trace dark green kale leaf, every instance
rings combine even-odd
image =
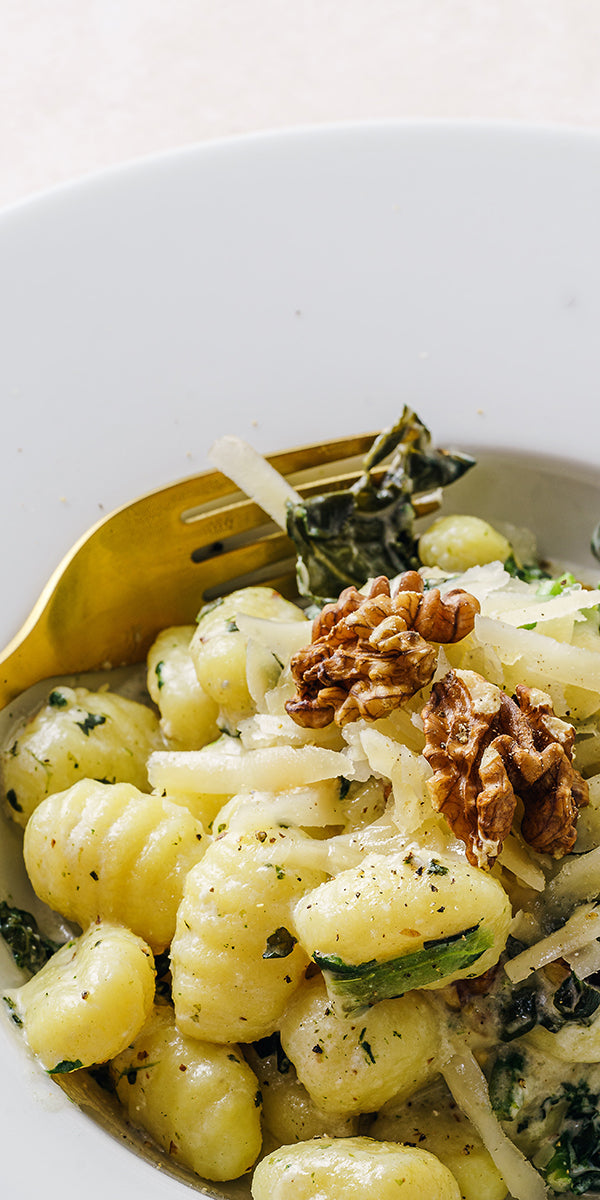
[[[600,1005],[600,990],[581,979],[571,970],[555,993],[553,999],[553,1004],[565,1021],[574,1021],[581,1024],[590,1024],[594,1014]]]
[[[536,562],[532,563],[523,564],[517,561],[513,554],[504,562],[504,568],[512,577],[517,578],[529,583],[541,580],[545,581],[551,579],[551,577],[541,564]]]
[[[549,1097],[545,1104],[545,1108],[561,1103],[566,1105],[560,1133],[553,1146],[553,1153],[544,1170],[546,1182],[554,1192],[580,1196],[600,1190],[600,1128],[599,1095],[591,1093],[585,1081],[577,1084],[564,1083],[558,1096]]]
[[[17,966],[34,974],[38,972],[59,948],[59,944],[40,933],[35,918],[28,912],[15,907],[11,907],[4,901],[0,901],[0,932],[10,949]]]
[[[522,1053],[514,1049],[505,1049],[499,1054],[494,1063],[489,1080],[489,1094],[493,1110],[499,1119],[510,1121],[515,1119],[519,1112],[523,1102],[524,1094],[524,1087],[523,1074],[525,1061]]]
[[[336,599],[342,589],[350,585],[362,586],[369,578],[384,574],[391,578],[404,570],[418,568],[417,538],[414,531],[415,512],[412,499],[414,494],[449,484],[464,474],[475,462],[469,455],[431,448],[429,430],[412,410],[406,407],[397,423],[377,437],[364,460],[362,475],[350,488],[313,497],[288,507],[287,530],[296,547],[298,588],[301,594],[321,604]],[[374,478],[374,471],[392,453],[393,457],[381,479]]]

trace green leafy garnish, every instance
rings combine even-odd
[[[554,1143],[552,1156],[546,1166],[544,1173],[547,1184],[556,1192],[580,1196],[600,1190],[600,1114],[598,1106],[600,1098],[597,1094],[591,1093],[586,1083],[582,1082],[578,1084],[563,1083],[560,1094],[547,1099],[545,1107],[567,1103],[559,1136]]]
[[[38,972],[59,948],[59,944],[40,933],[35,918],[28,912],[15,907],[11,907],[4,901],[0,901],[0,933],[9,947],[17,966],[34,974]]]
[[[572,573],[567,571],[555,578],[546,578],[539,584],[536,594],[541,597],[549,596],[554,597],[573,590],[581,590],[581,585]]]
[[[51,707],[62,708],[67,706],[68,702],[67,698],[61,690],[55,689],[48,695],[48,703]]]
[[[75,723],[87,737],[91,731],[96,727],[105,724],[107,719],[105,715],[93,713],[87,713],[83,721],[76,721]]]
[[[554,994],[553,999],[553,1004],[565,1021],[574,1021],[580,1024],[590,1025],[594,1014],[600,1005],[600,991],[595,987],[578,978],[574,971],[570,971]]]
[[[509,1121],[515,1119],[522,1106],[524,1098],[523,1074],[525,1063],[524,1057],[518,1050],[504,1050],[498,1057],[493,1066],[489,1082],[489,1094],[491,1103],[495,1113],[500,1119]]]
[[[447,875],[449,871],[448,867],[442,864],[437,859],[431,859],[426,869],[426,874],[431,875],[436,875],[440,876]]]
[[[164,664],[165,666],[163,659],[156,664],[155,669],[155,673],[157,681],[157,685],[159,690],[164,686],[165,681],[163,676]]]
[[[384,574],[391,578],[404,570],[418,568],[417,538],[414,531],[415,512],[411,497],[416,493],[447,485],[464,474],[475,462],[469,455],[431,448],[429,430],[412,410],[406,407],[397,423],[377,437],[364,460],[362,475],[350,488],[316,496],[288,506],[287,530],[296,547],[298,587],[301,594],[321,603],[336,600],[341,590],[350,585],[361,586],[368,578]],[[375,479],[374,471],[392,453],[393,458],[380,480]]]
[[[53,1075],[70,1073],[71,1072],[82,1068],[83,1064],[81,1060],[78,1059],[74,1060],[63,1060],[57,1064],[54,1068],[48,1070],[48,1074]]]
[[[422,949],[382,962],[372,960],[355,965],[346,963],[336,955],[313,954],[314,961],[325,973],[328,987],[340,1003],[343,1010],[348,1012],[377,1003],[381,1000],[400,996],[411,990],[441,981],[446,977],[470,966],[492,945],[493,937],[491,932],[480,924],[448,937],[424,942]]]
[[[266,948],[262,955],[263,959],[284,958],[290,955],[292,952],[297,940],[285,927],[281,926],[276,929],[272,934],[267,937]]]
[[[510,555],[504,562],[504,569],[513,577],[529,583],[541,580],[547,580],[551,578],[549,574],[542,566],[539,562],[523,564],[517,561],[514,555]]]

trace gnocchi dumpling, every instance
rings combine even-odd
[[[149,947],[129,930],[109,922],[100,922],[93,925],[80,937],[65,944],[32,979],[3,997],[13,1018],[22,1029],[31,1050],[50,1073],[62,1073],[107,1061],[123,1050],[142,1028],[152,1008],[155,982],[154,960]]]
[[[190,625],[170,627],[160,632],[149,651],[147,661],[147,685],[150,696],[160,710],[162,731],[169,745],[175,749],[188,750],[197,750],[220,735],[217,724],[218,706],[199,683],[190,651],[190,643],[197,627]]]
[[[277,1144],[287,1144],[306,1140],[323,1134],[335,1137],[353,1136],[358,1132],[359,1120],[357,1116],[334,1114],[320,1110],[297,1076],[296,1070],[278,1044],[273,1052],[270,1044],[277,1039],[277,1034],[245,1048],[245,1055],[257,1078],[262,1097],[262,1120],[264,1130],[271,1134]]]
[[[161,744],[158,718],[149,707],[108,691],[92,692],[86,689],[60,686],[50,692],[45,705],[31,718],[19,727],[1,756],[3,790],[9,815],[23,827],[40,802],[48,795],[65,790],[81,779],[91,778],[109,782],[127,782],[144,791],[149,790],[146,765],[149,754]]]
[[[325,1112],[349,1115],[375,1111],[393,1096],[409,1096],[432,1078],[439,1068],[440,1036],[436,1015],[426,996],[414,992],[402,997],[377,1004],[353,1018],[337,1015],[329,1000],[322,977],[318,976],[307,981],[294,995],[280,1023],[280,1034],[282,1046],[315,1104]]]
[[[255,586],[240,589],[221,599],[209,610],[199,615],[197,628],[190,645],[190,651],[200,685],[216,704],[220,712],[219,724],[230,732],[235,732],[240,721],[252,714],[254,707],[247,676],[247,656],[248,638],[238,628],[236,617],[241,614],[282,621],[305,621],[304,615],[298,607],[285,599],[273,589]]]
[[[512,914],[509,899],[499,880],[458,858],[404,850],[389,854],[372,853],[360,865],[343,871],[299,900],[294,910],[295,928],[302,945],[324,971],[329,992],[339,1008],[348,1011],[419,988],[438,988],[460,978],[481,975],[497,962],[506,943]]]
[[[507,1192],[506,1185],[492,1158],[472,1124],[455,1103],[442,1082],[413,1097],[408,1104],[396,1097],[386,1104],[369,1130],[370,1136],[389,1142],[407,1143],[431,1152],[445,1164],[458,1181],[462,1200],[505,1200]]]
[[[226,833],[213,842],[200,863],[187,876],[171,951],[174,1003],[178,1025],[188,1035],[217,1042],[253,1041],[272,1032],[307,966],[310,959],[290,931],[292,906],[299,896],[325,878],[322,872],[309,869],[299,870],[285,866],[286,845],[290,836],[278,828],[238,835]]]
[[[237,1046],[221,1046],[189,1038],[180,1032],[174,1022],[172,1009],[167,1005],[155,1007],[147,1023],[132,1043],[112,1061],[111,1070],[118,1095],[133,1122],[146,1130],[165,1151],[203,1177],[213,1181],[235,1179],[251,1168],[261,1149],[260,1096],[257,1080]]]
[[[330,1139],[325,1137],[294,1145],[283,1146],[263,1159],[255,1170],[252,1185],[252,1200],[317,1200],[364,1200],[367,1195],[385,1200],[460,1200],[460,1192],[454,1176],[433,1154],[419,1148],[374,1141],[366,1137]]]
[[[474,566],[487,564],[496,561],[504,562],[513,551],[507,538],[482,518],[472,515],[449,515],[436,519],[422,535],[419,542],[419,556],[423,565],[436,566],[447,572],[462,572]]]
[[[130,784],[105,784],[85,779],[64,792],[47,797],[34,812],[25,830],[24,857],[31,883],[39,898],[64,916],[82,926],[98,918],[120,921],[146,940],[156,952],[170,944],[187,873],[201,858],[208,842],[201,825],[187,809],[159,796],[142,793]]]

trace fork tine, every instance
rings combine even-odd
[[[211,471],[170,484],[111,513],[84,535],[59,564],[20,631],[0,655],[0,705],[4,705],[35,682],[53,676],[141,662],[158,631],[169,625],[193,622],[206,597],[230,590],[241,582],[266,582],[289,594],[293,584],[293,549],[285,534],[268,521],[260,508],[243,496],[221,472]],[[374,436],[368,435],[303,446],[271,456],[269,460],[304,495],[351,483]]]

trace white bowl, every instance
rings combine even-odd
[[[384,426],[409,402],[430,426],[437,444],[476,450],[484,465],[458,485],[452,503],[534,528],[544,552],[594,572],[588,540],[600,517],[600,240],[596,229],[600,195],[600,136],[560,129],[422,123],[346,126],[251,137],[161,156],[63,188],[0,214],[0,388],[4,416],[0,453],[0,502],[4,513],[1,642],[13,635],[54,566],[76,538],[103,513],[152,488],[206,468],[205,453],[214,436],[235,431],[265,450]],[[102,1200],[111,1192],[134,1200],[183,1196],[185,1186],[141,1159],[70,1102],[28,1059],[7,1021],[0,1022],[0,1116],[4,1136],[3,1183],[6,1194]],[[5,837],[1,890],[13,887],[19,844],[12,831]],[[5,987],[17,978],[6,954],[1,954],[0,984]],[[248,1186],[232,1184],[222,1194],[244,1196]]]

